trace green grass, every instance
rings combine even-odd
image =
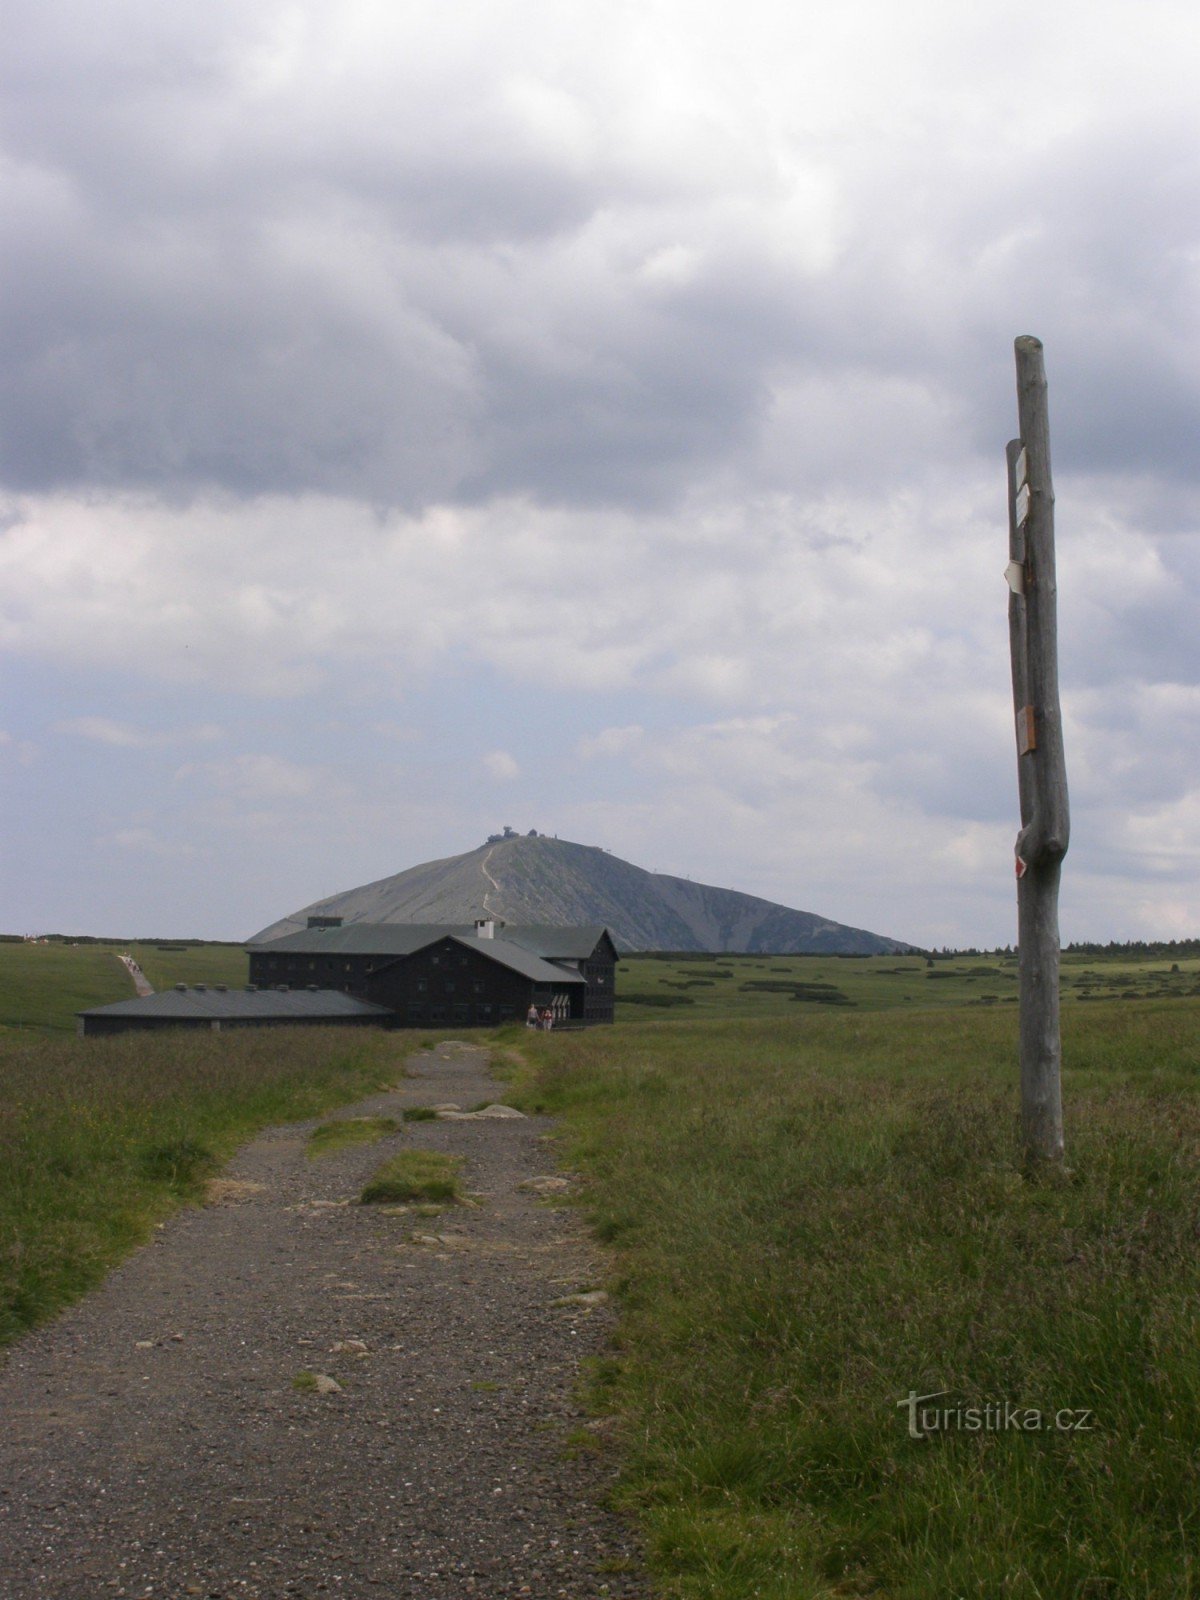
[[[460,1198],[458,1170],[460,1165],[459,1159],[438,1152],[422,1149],[410,1149],[400,1152],[386,1161],[363,1189],[360,1198],[362,1204],[412,1201],[453,1202]]]
[[[616,982],[617,1022],[634,1022],[669,1013],[674,1018],[704,1020],[739,1017],[762,1020],[805,1017],[833,1008],[873,1011],[957,1007],[1017,1009],[1018,973],[1016,955],[849,957],[845,956],[696,955],[626,956],[619,962]],[[1063,1002],[1117,999],[1193,999],[1200,996],[1200,960],[1071,955],[1062,958]]]
[[[309,1136],[307,1154],[314,1158],[362,1144],[376,1143],[396,1132],[399,1124],[395,1118],[386,1116],[340,1118],[320,1124]]]
[[[75,1011],[133,997],[133,985],[111,947],[46,945],[0,943],[0,1028],[49,1030],[75,1033]]]
[[[535,1070],[519,1075],[511,1093],[562,1114],[568,1134],[564,1158],[588,1174],[593,1223],[611,1247],[622,1319],[615,1351],[592,1371],[592,1402],[618,1415],[624,1456],[620,1500],[641,1518],[662,1594],[693,1600],[795,1600],[822,1595],[1039,1600],[1164,1600],[1200,1594],[1200,1451],[1200,1008],[1191,1000],[1070,1006],[1064,1018],[1069,1174],[1031,1178],[1022,1170],[1016,1130],[1015,1014],[964,1006],[909,1013],[828,1010],[793,1020],[665,1020],[523,1043]],[[1090,1414],[1086,1431],[965,1428],[910,1439],[904,1397],[937,1393],[959,1413],[993,1404]]]
[[[240,1143],[266,1125],[310,1118],[395,1080],[401,1046],[383,1032],[304,1028],[211,1034],[169,1032],[84,1040],[22,1030],[0,1035],[0,1344],[10,1339],[84,1292],[176,1206],[201,1194],[205,1177],[216,1170]]]
[[[134,986],[118,955],[131,954],[155,989],[168,988],[177,982],[240,985],[247,982],[248,960],[241,945],[198,945],[166,949],[148,943],[66,944],[55,942],[40,944],[0,941],[0,1029],[32,1029],[73,1034],[76,1011],[134,997]]]
[[[152,988],[159,990],[170,988],[176,983],[241,986],[248,982],[249,964],[244,945],[192,945],[181,948],[140,942],[123,947],[139,964]]]

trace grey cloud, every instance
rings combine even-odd
[[[972,258],[983,265],[974,305],[968,308],[970,358],[982,371],[1003,352],[1006,387],[1011,394],[1011,338],[1022,331],[1038,334],[1046,344],[1056,467],[1081,474],[1128,476],[1147,473],[1193,486],[1200,482],[1200,462],[1194,445],[1200,430],[1200,321],[1197,314],[1197,253],[1200,248],[1200,162],[1193,129],[1169,117],[1156,127],[1152,108],[1141,107],[1140,121],[1104,131],[1091,128],[1040,153],[1035,159],[995,175],[960,219],[973,243]],[[983,449],[994,435],[995,418],[975,405],[976,444]],[[1004,239],[1007,226],[1008,246],[988,261],[988,240]]]
[[[4,361],[0,398],[5,422],[0,464],[9,484],[21,490],[73,486],[182,488],[212,483],[242,494],[307,487],[410,502],[449,492],[470,460],[474,381],[471,354],[373,274],[341,273],[334,240],[255,237],[222,247],[163,236],[97,237],[69,227],[47,227],[20,240],[0,325]]]
[[[1060,632],[1064,683],[1105,688],[1117,703],[1145,683],[1193,683],[1200,680],[1200,639],[1196,627],[1196,596],[1200,588],[1200,555],[1193,541],[1162,537],[1150,546],[1129,532],[1109,543],[1108,561],[1096,570],[1088,567],[1095,536],[1090,523],[1103,520],[1103,505],[1085,498],[1077,505],[1058,491],[1059,550]]]
[[[360,57],[347,72],[248,87],[249,63],[293,14],[270,6],[250,17],[220,4],[193,16],[127,2],[90,27],[87,9],[17,7],[3,127],[15,202],[7,212],[9,281],[0,328],[0,471],[13,487],[223,488],[239,495],[315,490],[405,506],[518,492],[546,502],[664,506],[697,482],[735,468],[754,486],[905,482],[935,461],[999,452],[1012,429],[1011,336],[1029,328],[1048,340],[1059,464],[1082,472],[1144,470],[1194,480],[1200,399],[1194,356],[1195,158],[1177,127],[1145,124],[1105,145],[1090,131],[1040,152],[962,158],[952,149],[879,150],[865,166],[815,146],[799,153],[836,173],[841,218],[829,261],[818,267],[772,232],[787,183],[737,151],[722,173],[659,169],[622,146],[618,104],[586,84],[564,100],[571,137],[532,128],[500,81],[522,63],[516,38],[493,68],[486,34],[456,53],[426,40],[382,69]],[[676,283],[649,282],[639,269],[656,249],[695,246],[696,270]],[[779,420],[797,432],[791,461]]]

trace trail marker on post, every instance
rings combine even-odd
[[[1022,1132],[1027,1157],[1057,1162],[1063,1155],[1059,973],[1058,895],[1062,861],[1069,844],[1069,812],[1058,683],[1053,489],[1051,478],[1047,394],[1042,343],[1030,335],[1015,340],[1020,438],[1007,445],[1009,519],[1008,607],[1021,826],[1016,843],[1020,1002],[1020,1055]]]

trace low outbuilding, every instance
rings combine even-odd
[[[392,1024],[395,1016],[389,1007],[329,988],[264,989],[254,985],[236,989],[223,985],[178,985],[173,988],[77,1013],[77,1031],[86,1037],[167,1028],[186,1028],[219,1031],[230,1028],[309,1025],[314,1026],[376,1026]]]

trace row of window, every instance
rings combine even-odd
[[[406,1026],[419,1027],[450,1023],[457,1026],[493,1026],[514,1020],[516,1012],[512,1005],[497,1005],[490,1003],[471,1004],[462,1002],[448,1004],[435,1001],[428,1003],[414,1001],[408,1003],[405,1009]]]
[[[286,970],[302,967],[304,963],[290,962],[285,958],[270,957],[265,959],[268,970],[275,971],[282,967]],[[327,958],[323,961],[323,970],[328,972],[334,970],[337,964],[334,960]],[[316,971],[318,963],[314,960],[309,960],[307,964],[307,971]],[[343,970],[350,973],[353,969],[353,964],[347,960],[343,965]],[[368,964],[364,970],[371,973],[374,969],[373,964]]]
[[[456,985],[454,979],[447,978],[442,981],[441,988],[445,994],[451,994],[455,992]],[[476,995],[483,995],[486,991],[486,984],[481,980],[474,980],[471,985],[472,991]],[[428,991],[428,980],[424,978],[418,978],[415,982],[416,991],[423,994]]]

